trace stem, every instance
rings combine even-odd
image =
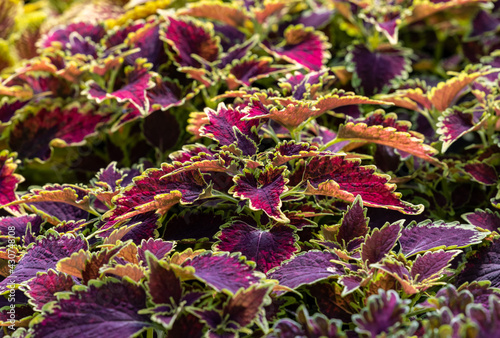
[[[273,128],[269,125],[268,124],[268,128],[266,128],[262,127],[261,129],[269,135],[277,145],[278,144],[280,143],[280,140],[276,134]]]
[[[112,70],[111,74],[107,87],[107,92],[109,93],[113,92],[113,91],[115,84],[116,80],[119,70],[119,68]]]
[[[147,329],[147,338],[153,338],[154,336],[154,329],[151,327]]]
[[[240,201],[234,198],[233,197],[223,193],[221,193],[217,191],[213,191],[212,193],[212,197],[215,197],[223,199],[227,201],[234,202],[232,203],[238,204]]]
[[[330,141],[321,147],[320,150],[322,151],[337,143],[344,141],[348,141],[346,140],[348,139],[336,138],[331,141]]]

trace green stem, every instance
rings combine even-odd
[[[147,338],[153,338],[154,336],[154,329],[152,328],[148,328],[147,331]]]
[[[112,70],[111,74],[107,87],[107,92],[109,93],[113,92],[116,80],[119,70],[119,68],[115,68],[117,69]]]
[[[322,151],[337,143],[344,141],[348,141],[346,140],[348,139],[336,138],[331,141],[327,143],[319,149]]]
[[[227,201],[234,202],[232,203],[238,204],[240,201],[234,198],[233,197],[223,193],[221,193],[217,191],[213,191],[212,193],[212,197],[215,197],[223,199]]]
[[[276,144],[279,144],[280,142],[280,140],[276,134],[273,128],[269,125],[268,124],[268,128],[260,128],[269,135],[274,140]]]

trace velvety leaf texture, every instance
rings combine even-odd
[[[87,249],[87,243],[80,237],[75,237],[71,235],[65,235],[61,237],[53,233],[49,233],[46,237],[41,239],[31,247],[18,263],[15,268],[14,272],[0,283],[0,289],[2,292],[6,290],[7,285],[14,283],[20,283],[28,280],[36,276],[37,272],[46,271],[50,269],[55,269],[58,261],[63,258],[68,257],[73,253],[77,252],[81,249]]]
[[[182,295],[183,291],[180,279],[176,276],[174,271],[164,262],[158,260],[157,258],[150,254],[148,261],[150,274],[146,285],[152,301],[156,304],[170,304],[174,306],[179,306]]]
[[[372,51],[365,46],[360,44],[352,48],[349,55],[355,75],[356,82],[354,87],[359,87],[364,95],[370,96],[374,94],[384,91],[390,86],[392,80],[399,79],[407,77],[407,73],[409,69],[409,63],[402,51],[392,47],[387,49]]]
[[[58,299],[54,294],[58,292],[70,291],[75,283],[70,275],[50,269],[45,273],[38,273],[36,277],[28,281],[26,295],[31,298],[31,303],[35,305],[36,310],[40,311],[45,304]]]
[[[450,223],[446,223],[442,221],[425,221],[418,224],[414,223],[403,229],[399,241],[401,245],[401,250],[405,256],[410,256],[430,250],[437,250],[443,248],[451,249],[452,248],[462,248],[479,243],[486,237],[487,233],[477,231],[474,227],[466,225],[462,225],[457,222]]]
[[[286,186],[287,180],[283,174],[286,169],[285,167],[274,167],[270,166],[258,173],[258,179],[251,171],[245,171],[243,175],[236,176],[234,180],[236,184],[230,191],[236,197],[250,200],[250,208],[254,210],[263,210],[266,214],[279,222],[289,222],[288,218],[282,213],[281,208],[282,202],[279,196],[288,190]]]
[[[438,250],[440,251],[427,252],[423,255],[417,257],[412,266],[411,271],[412,278],[418,283],[422,283],[426,281],[439,278],[443,270],[448,266],[450,262],[455,256],[461,252],[457,250],[453,251],[448,251]]]
[[[337,233],[337,242],[342,243],[346,245],[353,239],[359,237],[363,237],[367,234],[369,230],[368,225],[368,220],[369,220],[366,216],[366,211],[363,207],[362,199],[358,196],[354,201],[351,206],[344,215]]]
[[[262,287],[252,286],[245,290],[241,290],[232,297],[224,308],[224,314],[229,315],[229,320],[234,321],[242,328],[250,324],[256,317],[258,313],[263,307],[265,298],[270,291],[270,287]]]
[[[163,259],[174,247],[174,242],[165,241],[161,239],[156,239],[150,238],[148,239],[143,239],[138,248],[137,252],[139,260],[145,263],[147,262],[146,257],[146,252],[150,252],[158,259]]]
[[[482,122],[481,117],[484,110],[479,107],[477,109],[469,110],[463,109],[459,107],[453,107],[445,111],[441,117],[437,125],[439,128],[436,132],[441,135],[439,140],[443,141],[443,152],[447,150],[451,144],[464,135],[478,128],[480,123]]]
[[[105,283],[92,284],[85,290],[77,291],[66,299],[60,299],[56,305],[43,314],[43,318],[34,327],[35,332],[34,337],[66,337],[77,336],[81,337],[118,336],[124,337],[132,335],[152,325],[148,317],[137,313],[146,307],[146,293],[142,286],[124,280],[120,282],[111,280]]]
[[[219,250],[233,252],[240,252],[248,259],[256,262],[256,269],[265,273],[269,270],[279,265],[285,260],[289,259],[296,250],[295,244],[296,240],[293,229],[285,225],[274,226],[269,230],[262,230],[252,226],[243,222],[236,222],[222,230],[218,236],[219,240],[217,247]]]
[[[206,283],[218,291],[225,289],[235,294],[241,286],[246,289],[252,284],[256,283],[261,279],[253,272],[253,268],[245,262],[242,258],[237,255],[225,253],[221,254],[208,252],[205,254],[196,256],[190,260],[186,261],[182,266],[191,266],[195,268],[195,276],[200,280]]]
[[[368,266],[381,260],[395,245],[401,234],[401,227],[402,221],[391,224],[387,224],[380,229],[374,229],[371,235],[368,235],[365,240],[365,243],[361,245],[361,257],[363,262]]]
[[[491,165],[477,161],[467,163],[464,167],[464,171],[466,172],[474,178],[474,180],[486,185],[495,185],[499,180],[499,176],[495,168]]]
[[[268,273],[268,278],[278,280],[280,284],[294,289],[305,284],[311,284],[320,280],[335,276],[340,276],[344,274],[344,269],[342,265],[330,262],[332,260],[338,260],[338,256],[333,253],[313,250],[300,254],[285,262],[281,266],[276,268]]]
[[[464,268],[460,273],[457,281],[458,283],[487,280],[491,281],[491,287],[500,287],[500,241],[496,240],[488,247],[482,248],[468,260]]]

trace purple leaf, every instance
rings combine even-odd
[[[7,285],[14,283],[18,284],[28,280],[36,276],[37,272],[47,271],[49,269],[55,269],[58,261],[63,258],[69,257],[72,253],[87,249],[87,242],[81,237],[76,237],[69,235],[60,236],[54,232],[48,232],[45,237],[37,241],[34,246],[30,247],[16,266],[14,272],[6,278],[0,284],[1,293],[6,290]]]
[[[260,279],[253,269],[243,258],[238,255],[226,253],[217,253],[207,252],[203,254],[196,256],[182,264],[183,267],[191,266],[195,268],[194,276],[219,291],[226,289],[232,293],[236,293],[241,288],[247,289],[251,285],[257,283]]]
[[[259,120],[253,120],[247,121],[242,119],[246,115],[237,108],[228,108],[222,103],[217,106],[217,111],[212,110],[207,107],[205,111],[210,122],[201,128],[201,135],[207,137],[211,138],[218,142],[221,146],[228,145],[236,142],[239,148],[242,148],[244,140],[258,142],[257,128],[259,124]],[[243,153],[243,155],[254,155],[256,148],[253,153]],[[237,136],[244,136],[243,140]]]
[[[162,64],[168,61],[168,57],[165,52],[164,43],[160,39],[160,26],[159,22],[150,20],[151,21],[132,30],[129,30],[125,43],[129,49],[133,49],[138,48],[139,50],[132,54],[125,57],[126,63],[131,65],[135,64],[137,59],[144,58],[153,65],[151,70],[156,71]]]
[[[184,93],[182,88],[177,81],[171,81],[167,79],[162,79],[159,77],[154,78],[155,86],[147,91],[147,97],[149,101],[151,111],[156,110],[166,110],[172,107],[182,105],[185,101],[187,99],[191,98],[195,93]]]
[[[499,176],[493,166],[483,162],[477,161],[471,161],[464,165],[463,169],[467,173],[472,176],[474,180],[486,185],[496,185],[499,179]]]
[[[371,51],[364,45],[359,44],[351,47],[348,57],[352,71],[354,72],[353,82],[353,86],[360,89],[360,93],[368,96],[385,91],[391,86],[391,82],[396,79],[403,79],[407,77],[410,69],[410,61],[405,57],[405,52],[393,47],[389,47],[385,49]]]
[[[477,231],[474,227],[467,225],[462,225],[457,222],[447,223],[440,221],[433,222],[429,220],[417,224],[413,223],[403,229],[399,241],[401,245],[401,250],[404,255],[408,257],[416,254],[431,250],[461,248],[480,243],[486,237],[487,233]]]
[[[493,212],[489,209],[485,209],[484,211],[480,209],[476,209],[475,212],[462,215],[462,217],[469,223],[474,226],[491,231],[497,231],[498,233],[498,228],[500,228],[500,215],[497,211]]]
[[[401,227],[404,220],[390,224],[388,223],[380,229],[374,229],[371,235],[366,236],[365,242],[361,246],[361,257],[364,264],[368,267],[372,264],[378,262],[387,255],[395,245],[398,239],[401,235]]]
[[[229,72],[226,81],[230,90],[236,89],[242,85],[249,86],[255,81],[264,78],[268,77],[273,74],[287,70],[281,66],[272,65],[272,58],[264,57],[256,58],[258,57],[251,55],[253,56],[243,59],[234,61],[224,69]]]
[[[134,216],[126,223],[129,225],[140,223],[134,227],[124,236],[120,239],[124,242],[130,239],[136,244],[139,245],[142,240],[146,240],[151,239],[154,235],[155,230],[158,228],[158,223],[160,216],[152,211]]]
[[[72,277],[63,273],[50,269],[45,273],[38,273],[37,276],[27,282],[27,291],[25,291],[26,295],[30,297],[35,310],[40,311],[45,304],[58,299],[54,294],[57,292],[71,291],[73,286],[75,283]]]
[[[293,289],[305,284],[311,284],[323,279],[324,279],[334,276],[342,276],[344,273],[344,267],[341,265],[336,263],[332,263],[331,260],[338,260],[338,256],[333,253],[326,251],[323,252],[315,250],[311,250],[300,254],[285,262],[280,266],[268,272],[268,278],[278,280],[280,284]]]
[[[489,300],[489,308],[485,309],[482,305],[474,304],[469,305],[466,310],[467,317],[477,324],[479,329],[477,334],[481,337],[495,337],[500,335],[500,298],[494,295],[490,295]]]
[[[24,216],[10,217],[0,217],[0,234],[3,236],[10,236],[9,233],[13,234],[9,229],[10,227],[14,227],[13,236],[22,239],[26,235],[26,231],[29,223],[31,223],[31,231],[36,237],[40,232],[41,225],[43,221],[41,217],[36,215],[22,215]]]
[[[143,239],[138,249],[138,255],[139,261],[146,263],[146,252],[150,251],[149,252],[155,257],[159,260],[163,259],[174,247],[174,242],[168,242],[161,239],[155,239],[151,238],[147,240]]]
[[[390,328],[393,328],[401,324],[403,317],[409,310],[407,304],[409,304],[411,300],[402,300],[396,291],[392,290],[386,291],[379,289],[379,293],[376,295],[372,295],[368,298],[366,306],[362,309],[360,313],[352,316],[352,320],[357,326],[355,329],[357,333],[370,334],[374,337],[383,332],[388,332]]]
[[[440,278],[445,268],[449,266],[450,261],[457,255],[462,252],[459,250],[449,251],[437,250],[439,251],[427,252],[423,255],[417,257],[412,266],[411,271],[411,275],[415,282],[420,283],[424,283],[436,279]]]
[[[216,245],[217,249],[223,251],[236,252],[240,252],[248,259],[256,262],[256,269],[265,273],[269,270],[279,265],[285,260],[289,259],[297,249],[296,244],[298,237],[294,234],[294,230],[288,226],[280,225],[273,226],[270,230],[262,230],[252,226],[243,222],[235,222],[222,230],[218,236],[219,241]]]
[[[110,279],[106,283],[95,282],[83,290],[76,291],[66,299],[60,299],[55,306],[43,312],[43,317],[32,327],[34,331],[33,337],[39,338],[66,337],[99,337],[103,336],[116,337],[126,337],[131,336],[151,326],[149,316],[138,314],[139,311],[146,308],[146,293],[142,286],[125,280],[119,281]]]
[[[330,45],[327,41],[326,37],[321,31],[316,31],[310,27],[304,28],[303,24],[295,26],[289,26],[284,33],[284,45],[283,43],[273,46],[269,41],[265,41],[262,46],[267,51],[277,57],[285,59],[286,61],[300,65],[312,70],[316,71],[320,70],[323,65],[330,57],[328,50]]]
[[[496,288],[500,286],[500,241],[496,240],[488,247],[481,248],[479,251],[469,258],[463,269],[458,276],[457,281],[459,284],[469,281],[467,282],[486,280],[491,281],[491,286]]]
[[[11,100],[7,100],[3,99],[0,103],[0,122],[2,123],[6,123],[10,121],[12,117],[16,114],[16,112],[25,106],[29,101],[18,100],[16,99]],[[2,130],[1,128],[0,131]]]
[[[156,304],[167,304],[172,306],[172,309],[180,305],[181,297],[182,299],[183,289],[180,280],[166,262],[159,260],[162,257],[156,257],[150,253],[147,262],[149,269],[149,275],[148,280],[146,283],[147,289],[152,301]]]
[[[70,42],[70,37],[76,33],[84,38],[87,37],[93,42],[97,43],[105,36],[106,32],[104,25],[81,22],[76,23],[72,23],[65,27],[61,28],[58,27],[50,31],[47,35],[43,37],[39,43],[42,48],[46,48],[49,47],[55,43],[59,43],[63,46]]]
[[[440,135],[440,139],[443,143],[442,152],[444,153],[450,146],[454,142],[459,138],[464,135],[479,128],[489,115],[485,113],[483,118],[484,109],[480,105],[472,109],[466,109],[455,106],[445,110],[439,118],[439,122],[437,123],[438,129],[436,132]]]
[[[263,210],[269,216],[279,222],[290,222],[281,210],[282,202],[279,196],[288,190],[286,184],[288,181],[284,176],[285,167],[277,167],[269,166],[262,170],[257,172],[257,179],[251,171],[245,169],[243,174],[234,177],[235,185],[228,191],[236,197],[240,197],[242,200],[249,199],[251,210]]]
[[[366,209],[363,208],[363,204],[362,200],[359,195],[358,195],[352,204],[347,210],[342,219],[341,224],[338,230],[336,240],[339,243],[343,244],[344,248],[352,239],[360,237],[365,237],[369,230],[368,224],[369,218],[366,217]]]
[[[224,307],[223,312],[223,317],[228,316],[228,321],[235,322],[242,329],[253,322],[263,307],[265,300],[271,289],[268,285],[258,287],[257,285],[253,285],[246,289],[240,289],[228,302]]]

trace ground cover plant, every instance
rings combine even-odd
[[[182,1],[169,0],[37,1],[0,0],[0,285],[0,320],[3,336],[18,337],[491,337],[500,336],[500,147],[500,9],[496,2],[475,0],[346,1],[342,0]]]

